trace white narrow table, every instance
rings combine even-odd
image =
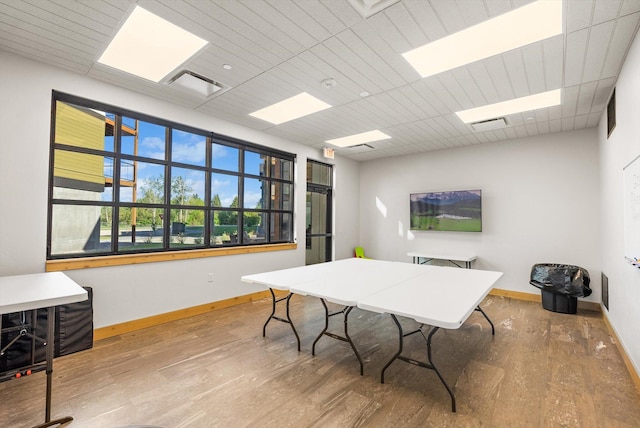
[[[464,262],[467,269],[470,269],[473,261],[477,259],[477,256],[472,254],[446,254],[442,253],[426,252],[419,251],[417,252],[409,252],[407,255],[413,259],[413,263],[420,264],[420,260],[422,259],[426,260],[422,263],[426,263],[432,260],[441,260],[448,261],[454,265],[458,267],[462,267],[457,262]]]
[[[43,308],[47,308],[46,363],[46,398],[45,421],[39,428],[62,424],[73,420],[70,416],[51,421],[51,403],[52,381],[54,348],[55,306],[82,301],[88,299],[88,294],[83,288],[61,272],[44,273],[10,276],[0,277],[0,314],[17,312]]]

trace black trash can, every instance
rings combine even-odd
[[[570,314],[575,314],[577,311],[577,297],[586,297],[590,295],[592,291],[589,287],[590,281],[589,272],[585,269],[575,265],[557,264],[550,264],[536,264],[532,266],[530,277],[530,284],[540,289],[542,294],[542,305],[544,309],[555,312]]]

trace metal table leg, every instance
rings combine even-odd
[[[52,384],[53,363],[54,351],[54,339],[55,317],[55,307],[48,307],[47,312],[46,357],[46,395],[45,422],[33,428],[44,428],[67,423],[73,420],[72,416],[67,416],[59,419],[51,420],[51,406]]]
[[[335,339],[347,342],[349,343],[360,364],[360,374],[364,375],[363,365],[363,361],[348,333],[348,315],[354,307],[352,306],[346,306],[341,310],[330,314],[325,299],[320,298],[325,310],[325,325],[322,331],[314,341],[312,347],[312,355],[315,355],[315,348],[316,344],[322,336],[328,336]],[[344,337],[327,331],[328,329],[329,318],[339,314],[344,314]]]
[[[384,367],[381,373],[381,383],[384,383],[384,374],[387,368],[397,359],[428,369],[434,370],[438,376],[441,382],[447,390],[451,398],[452,408],[452,412],[456,412],[456,403],[454,393],[442,376],[432,360],[431,344],[433,335],[440,329],[437,327],[433,327],[427,338],[427,351],[428,363],[421,362],[401,355],[403,348],[403,341],[404,337],[420,332],[421,334],[423,332],[419,329],[408,333],[403,333],[402,327],[397,318],[394,314],[390,314],[397,327],[399,332],[399,347],[398,351]]]
[[[297,341],[297,348],[299,352],[301,349],[301,344],[299,336],[292,321],[290,317],[290,299],[294,293],[288,293],[288,295],[284,297],[276,298],[275,294],[272,288],[269,288],[272,298],[272,311],[268,318],[263,327],[263,337],[266,337],[266,328],[269,323],[272,319],[289,324],[292,329]],[[276,304],[282,301],[286,301],[286,319],[275,315],[276,309]]]

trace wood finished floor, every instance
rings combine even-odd
[[[365,375],[360,377],[357,361],[348,344],[324,337],[318,343],[315,356],[311,356],[311,344],[323,325],[322,307],[318,299],[293,296],[291,313],[302,340],[302,352],[297,352],[295,338],[287,324],[271,322],[263,339],[262,325],[271,308],[268,300],[242,305],[99,341],[93,349],[55,359],[52,417],[73,416],[75,420],[65,427],[120,427],[137,424],[156,425],[167,428],[198,427],[640,427],[640,397],[599,313],[580,310],[577,315],[558,314],[542,309],[540,304],[489,295],[482,306],[497,328],[493,338],[487,322],[476,311],[459,330],[441,330],[434,335],[434,359],[444,377],[454,387],[459,411],[451,413],[449,396],[433,371],[397,361],[386,371],[385,384],[380,384],[380,370],[397,349],[397,330],[390,317],[354,309],[350,317],[350,332],[365,361]],[[41,372],[21,379],[0,383],[0,427],[30,427],[44,421],[45,373]],[[421,335],[412,335],[405,344],[405,354],[424,360],[426,347]],[[404,326],[416,326],[410,320],[402,319]]]

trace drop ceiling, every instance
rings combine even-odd
[[[143,0],[0,0],[0,49],[139,92],[321,150],[327,140],[377,129],[393,138],[354,148],[335,148],[337,155],[360,161],[594,127],[599,122],[640,22],[640,0],[564,0],[564,34],[423,79],[402,57],[402,53],[527,4],[529,0]],[[188,70],[230,88],[206,99],[177,89],[173,86],[141,79],[96,63],[99,57],[136,4],[210,42],[207,47],[174,71]],[[562,105],[506,116],[507,127],[479,132],[461,122],[453,112],[552,90],[562,88]],[[334,106],[329,109],[275,126],[248,114],[301,92],[308,93]],[[321,83],[334,78],[335,86]]]

